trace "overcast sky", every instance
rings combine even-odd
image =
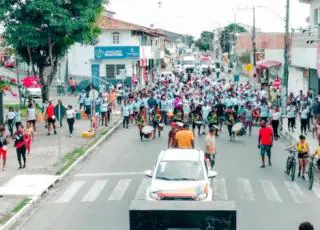
[[[285,16],[285,6],[286,0],[195,0],[162,0],[162,6],[160,9],[158,4],[159,0],[111,0],[111,4],[109,5],[109,9],[116,12],[115,18],[121,19],[130,22],[145,26],[149,26],[153,24],[157,27],[175,32],[189,34],[198,37],[203,30],[211,30],[219,26],[218,22],[220,22],[220,26],[224,26],[236,20],[238,23],[242,23],[252,25],[252,10],[248,10],[254,5],[268,7],[269,9],[259,7],[256,10],[256,26],[266,32],[275,32],[284,31],[284,23],[282,20]],[[309,15],[309,4],[299,3],[299,0],[291,0],[290,21],[290,28],[296,28],[307,25],[306,19]]]

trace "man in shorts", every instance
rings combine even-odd
[[[262,163],[261,168],[265,168],[265,155],[267,154],[269,166],[271,166],[271,150],[273,143],[273,131],[271,127],[267,126],[265,121],[263,119],[260,124],[261,128],[259,129],[258,146],[259,150],[260,148],[261,159]]]
[[[205,156],[207,160],[208,158],[210,162],[210,166],[211,167],[207,166],[208,168],[206,169],[212,169],[215,163],[216,147],[216,129],[214,125],[210,125],[209,127],[209,131],[205,138]]]

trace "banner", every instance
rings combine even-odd
[[[92,83],[94,87],[99,88],[100,84],[100,65],[98,64],[93,64],[91,65],[92,75]]]
[[[103,46],[99,47],[95,47],[94,50],[94,55],[96,60],[125,59],[139,59],[140,57],[140,50],[139,46]]]

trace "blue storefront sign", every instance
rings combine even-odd
[[[101,46],[99,47],[95,47],[94,51],[94,55],[96,60],[101,60],[120,59],[139,59],[140,57],[140,50],[138,46]]]
[[[92,83],[94,87],[99,88],[100,84],[100,65],[98,64],[93,64],[91,65],[92,75]]]

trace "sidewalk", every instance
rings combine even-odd
[[[283,129],[281,132],[284,138],[292,144],[298,141],[301,134],[300,129],[300,119],[298,116],[296,119],[296,130],[295,128],[294,132],[288,131],[288,122],[287,124],[288,119],[286,118],[283,119]],[[309,144],[311,153],[313,153],[316,149],[318,146],[318,140],[315,138],[313,138],[312,132],[308,132],[307,130],[307,134],[306,139]],[[312,127],[311,128],[312,130]]]
[[[2,159],[0,162],[1,166],[0,175],[0,187],[16,176],[21,175],[41,174],[54,175],[65,166],[67,160],[74,155],[75,149],[77,148],[80,155],[80,150],[84,149],[84,145],[90,145],[95,139],[84,139],[80,136],[82,132],[90,130],[90,124],[89,120],[76,120],[74,134],[71,138],[68,135],[68,126],[66,120],[64,119],[62,128],[57,127],[57,135],[53,135],[47,136],[47,130],[44,126],[45,122],[37,122],[36,126],[37,130],[36,140],[32,143],[31,150],[31,154],[27,158],[27,164],[25,169],[18,170],[18,165],[15,147],[14,149],[12,140],[8,146],[7,170],[3,172],[2,169]],[[26,197],[6,196],[0,197],[0,227],[12,212],[13,209],[17,208],[17,205],[26,199]],[[110,123],[107,128],[98,128],[96,138],[97,140],[99,136],[104,134],[119,121],[120,117],[119,115],[112,115]],[[59,126],[58,121],[56,124]]]

